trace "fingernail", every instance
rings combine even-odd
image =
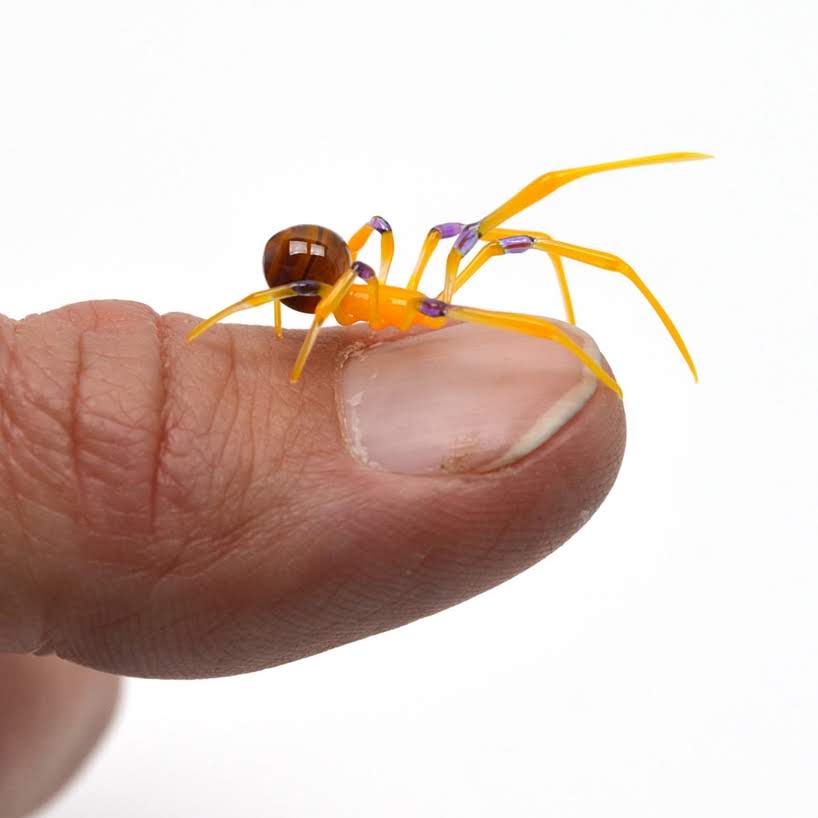
[[[342,365],[339,383],[339,408],[346,445],[353,456],[371,468],[401,474],[453,474],[491,471],[519,460],[551,438],[587,403],[597,387],[597,379],[570,352],[553,342],[477,325],[459,324],[434,332],[388,340],[353,352]],[[588,334],[562,324],[597,362],[601,353]]]

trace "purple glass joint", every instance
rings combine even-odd
[[[300,296],[307,296],[316,295],[320,293],[321,282],[310,280],[304,280],[292,283],[291,286],[294,293]]]
[[[439,224],[433,227],[432,230],[438,232],[441,239],[445,239],[452,238],[460,234],[464,227],[462,223],[451,222]]]
[[[419,311],[426,316],[434,318],[445,316],[450,305],[440,300],[431,298],[424,298],[420,305]]]
[[[506,254],[522,253],[531,248],[534,243],[534,238],[524,235],[505,237],[499,240],[499,244],[503,249]]]
[[[367,223],[370,227],[382,234],[386,232],[392,232],[392,229],[388,222],[381,216],[375,216]]]
[[[466,255],[473,247],[479,238],[478,223],[472,223],[464,226],[457,239],[454,244],[454,248],[462,255]]]
[[[352,268],[359,277],[364,280],[368,280],[375,277],[375,272],[370,266],[363,262],[359,261],[355,261],[352,265]]]

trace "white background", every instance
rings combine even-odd
[[[272,671],[208,682],[128,681],[122,710],[102,749],[67,793],[45,811],[46,818],[273,816],[813,816],[818,814],[818,709],[816,499],[818,144],[818,11],[810,1],[610,2],[201,2],[190,2],[3,2],[0,18],[0,309],[14,318],[85,298],[143,299],[158,309],[208,313],[262,285],[260,253],[269,234],[299,221],[324,223],[347,235],[374,213],[383,213],[397,230],[397,277],[409,269],[428,226],[439,221],[478,219],[532,178],[551,169],[679,149],[714,153],[715,161],[623,171],[576,182],[512,222],[628,259],[669,308],[701,368],[697,388],[654,315],[623,278],[571,264],[579,323],[597,337],[626,391],[630,444],[619,481],[604,507],[566,547],[522,576],[460,607],[392,632]],[[541,257],[505,261],[469,286],[470,303],[559,314],[559,295]],[[267,322],[270,315],[244,313],[241,320]]]

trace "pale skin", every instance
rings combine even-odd
[[[233,674],[275,666],[424,617],[488,589],[543,558],[571,536],[603,499],[615,478],[625,445],[623,403],[611,389],[599,388],[570,424],[519,463],[490,474],[421,477],[373,472],[349,456],[335,419],[335,382],[341,353],[356,341],[366,343],[372,334],[364,327],[327,329],[310,357],[310,375],[293,387],[286,378],[304,334],[289,331],[277,342],[270,327],[219,326],[208,343],[183,343],[197,319],[179,314],[159,316],[144,305],[127,302],[95,302],[74,305],[19,321],[0,318],[0,652],[0,817],[21,817],[58,790],[93,746],[115,706],[117,674],[189,678]],[[45,710],[32,706],[41,697],[50,703]]]

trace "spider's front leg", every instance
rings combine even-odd
[[[315,311],[315,316],[312,324],[305,337],[290,375],[290,382],[295,383],[299,378],[323,324],[330,315],[336,312],[353,285],[357,276],[367,283],[369,310],[369,324],[376,330],[383,326],[380,314],[379,295],[380,283],[373,270],[370,266],[360,261],[355,261],[347,272],[331,288],[327,288]]]
[[[352,286],[358,273],[356,268],[359,263],[355,262],[347,272],[342,275],[322,298],[315,310],[313,323],[308,330],[290,375],[290,382],[295,383],[299,378],[320,331],[325,321],[337,308]]]
[[[237,312],[272,302],[278,307],[281,300],[286,298],[318,295],[319,296],[328,296],[331,291],[330,286],[321,282],[309,280],[302,280],[256,292],[227,307],[205,320],[201,322],[188,333],[187,338],[188,342],[192,341],[216,323],[226,317]]]

